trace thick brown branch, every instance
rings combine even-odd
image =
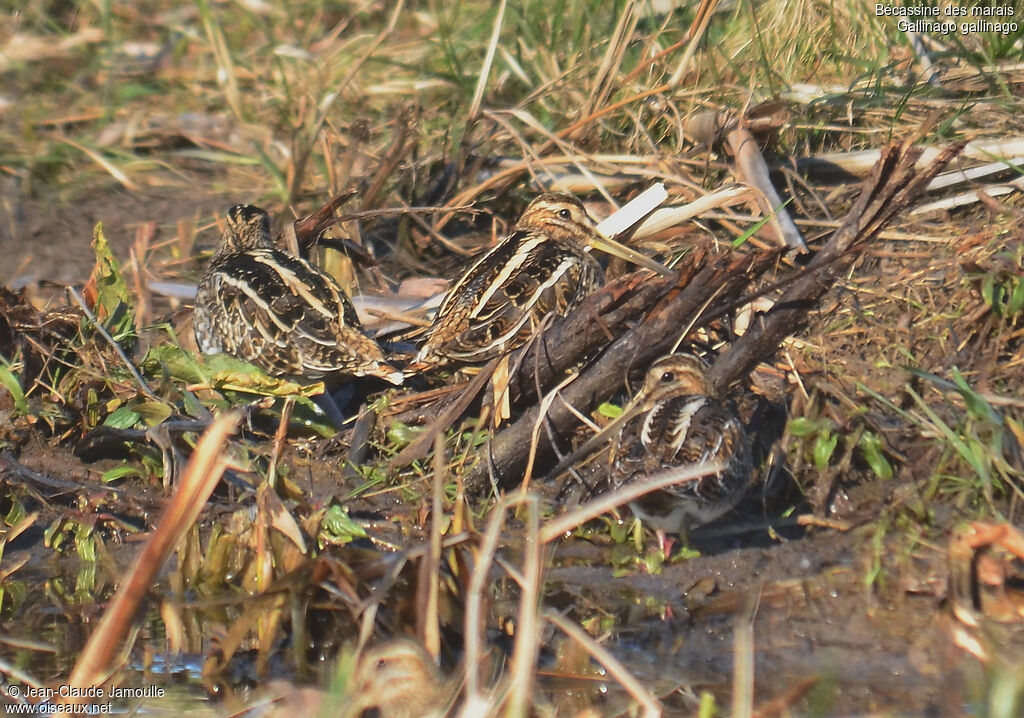
[[[916,199],[933,176],[960,151],[961,145],[950,146],[929,168],[918,174],[913,170],[918,152],[907,143],[890,145],[843,226],[838,230],[802,273],[795,277],[778,302],[716,361],[709,374],[715,388],[721,389],[745,376],[757,363],[773,355],[784,337],[804,326],[807,315],[842,272],[852,264],[873,237]],[[774,253],[753,258],[738,255],[714,258],[682,288],[678,284],[667,290],[641,324],[625,332],[605,349],[598,359],[561,392],[564,401],[584,411],[611,397],[622,387],[623,378],[633,365],[642,365],[667,352],[698,313],[705,317],[693,325],[699,327],[711,316],[734,304],[755,277],[777,259]],[[466,475],[466,489],[479,493],[487,490],[492,482],[501,490],[520,483],[540,409],[536,405],[491,440],[488,454]],[[577,424],[577,420],[560,401],[553,402],[546,418],[555,434],[567,435]],[[547,342],[548,351],[571,363],[559,367],[562,372],[573,364],[560,344],[570,336],[561,334]],[[537,466],[545,466],[553,451],[543,431],[538,438]],[[528,356],[519,385],[525,396],[533,368]],[[560,331],[577,321],[574,315],[554,327]],[[541,363],[548,378],[557,375]],[[597,331],[587,335],[597,341]]]
[[[560,393],[566,402],[584,411],[610,398],[623,387],[623,378],[634,365],[642,365],[667,352],[697,315],[731,303],[731,298],[740,294],[750,279],[774,261],[774,254],[756,258],[740,255],[727,255],[714,258],[683,287],[675,286],[658,301],[641,324],[627,331],[610,344],[596,361]],[[493,461],[494,480],[498,488],[505,489],[516,485],[521,481],[529,447],[540,408],[535,405],[494,438],[489,447],[490,453],[470,471],[465,480],[468,492],[484,492],[490,487],[490,469]],[[555,400],[546,418],[555,434],[567,434],[579,423],[563,403]],[[553,449],[543,432],[538,441],[537,466],[547,466]],[[694,328],[702,325],[697,321]]]
[[[677,280],[652,276],[650,272],[642,270],[617,278],[589,296],[583,303],[566,316],[557,321],[537,339],[512,355],[510,365],[520,367],[510,382],[511,395],[519,403],[536,399],[536,386],[550,387],[563,377],[568,370],[609,342],[610,338],[619,336],[673,286],[684,286],[694,275],[697,261],[681,271]]]
[[[954,144],[942,151],[932,164],[919,172],[915,171],[914,166],[922,151],[906,143],[892,143],[886,148],[865,184],[861,196],[843,224],[809,263],[805,271],[795,278],[771,310],[756,319],[744,335],[719,357],[709,372],[712,387],[719,391],[744,377],[759,363],[775,353],[781,341],[805,325],[809,311],[814,308],[839,276],[847,271],[873,238],[901,212],[908,208],[920,195],[937,173],[961,151],[963,143]]]

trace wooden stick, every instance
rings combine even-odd
[[[916,198],[936,173],[957,155],[963,145],[948,146],[925,172],[917,172],[914,165],[922,151],[907,144],[891,144],[846,221],[804,271],[788,281],[789,287],[767,316],[757,318],[747,332],[719,357],[708,374],[713,388],[719,392],[749,373],[758,363],[774,355],[784,337],[800,329],[825,292],[877,234]],[[593,333],[595,348],[607,344],[601,356],[561,394],[565,401],[585,411],[614,395],[622,387],[622,379],[633,366],[643,366],[670,349],[682,328],[690,323],[717,291],[722,299],[707,306],[709,315],[733,305],[751,280],[777,261],[777,252],[753,257],[737,254],[714,257],[687,280],[668,289],[660,286],[660,298],[640,325],[620,334],[610,345],[599,330]],[[528,446],[541,410],[535,405],[488,443],[488,460],[479,462],[465,477],[467,491],[481,493],[492,485],[505,489],[520,482],[527,457],[522,447]],[[587,341],[571,339],[565,329],[581,321],[597,324],[581,311],[588,302],[554,325],[535,349],[539,375],[553,377],[579,361]],[[574,415],[557,401],[551,405],[546,418],[555,433],[564,435],[577,425]],[[550,459],[552,447],[542,439],[537,445],[537,464]],[[518,385],[523,396],[531,395],[529,374]],[[523,362],[524,369],[531,369],[532,358]],[[693,327],[698,328],[707,321],[697,321]]]
[[[778,234],[782,244],[805,253],[808,248],[802,235],[785,208],[784,203],[772,184],[767,165],[761,153],[756,140],[749,130],[741,126],[727,133],[727,142],[734,156],[736,170],[742,180],[759,190],[758,204],[763,214],[771,217],[770,222]]]
[[[232,411],[218,418],[202,436],[165,513],[147,542],[90,636],[66,683],[70,687],[83,689],[103,683],[115,668],[116,656],[132,630],[133,625],[153,581],[174,549],[195,522],[228,463],[222,451],[224,443],[237,426],[241,415]]]

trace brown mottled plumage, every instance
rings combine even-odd
[[[336,687],[326,691],[274,680],[268,690],[274,698],[270,703],[263,697],[246,713],[272,718],[299,716],[311,718],[322,716],[346,718],[440,718],[450,713],[459,684],[444,679],[427,653],[419,644],[407,639],[396,639],[367,650],[359,657],[341,692]]]
[[[484,362],[525,343],[547,315],[564,315],[603,282],[603,270],[588,251],[594,247],[660,271],[665,271],[652,260],[601,236],[581,203],[569,194],[545,194],[536,198],[528,205],[508,236],[478,259],[447,293],[429,330],[429,336],[416,357],[414,366],[421,368],[452,362]]]
[[[388,364],[380,347],[363,333],[352,304],[334,280],[305,261],[272,247],[269,218],[264,210],[247,204],[230,208],[225,233],[198,287],[193,327],[200,350],[205,353],[223,352],[252,363],[271,374],[330,380],[338,376],[376,376],[396,384],[402,383],[403,374]]]
[[[349,698],[342,707],[339,715],[354,718],[372,713],[382,718],[439,718],[447,713],[452,701],[452,686],[443,680],[436,666],[420,645],[405,639],[396,639],[366,652],[359,659],[347,691]]]
[[[567,458],[555,470],[556,474],[574,461],[591,453],[614,436],[611,464],[604,490],[613,490],[625,484],[665,470],[707,462],[721,462],[726,466],[721,472],[649,493],[631,502],[630,507],[636,516],[662,533],[685,534],[687,529],[712,521],[733,507],[743,495],[752,478],[752,461],[750,441],[738,416],[728,407],[712,397],[702,363],[695,357],[683,354],[672,354],[659,359],[650,366],[642,388],[620,417]]]

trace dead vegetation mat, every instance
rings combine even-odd
[[[538,397],[583,359],[593,374],[562,394],[593,409],[622,392],[620,380],[665,351],[688,316],[691,346],[711,347],[716,382],[737,392],[748,420],[758,417],[768,438],[762,447],[762,480],[737,512],[694,538],[704,556],[661,565],[617,523],[583,529],[556,552],[540,591],[547,603],[594,631],[613,626],[613,651],[670,710],[691,711],[702,689],[727,701],[738,655],[703,644],[734,637],[752,591],[762,598],[756,631],[774,637],[755,646],[759,697],[803,705],[818,681],[835,680],[834,705],[922,710],[938,705],[936,677],[957,662],[938,649],[939,637],[911,638],[943,610],[945,567],[940,553],[922,548],[981,511],[1016,520],[1020,493],[1024,314],[1010,305],[1020,280],[1024,244],[1014,208],[992,206],[940,219],[902,219],[892,227],[906,239],[861,241],[858,252],[840,251],[791,320],[776,328],[775,345],[756,344],[757,332],[734,333],[735,314],[752,298],[777,298],[814,269],[785,262],[777,250],[722,250],[707,242],[691,244],[674,279],[622,274],[515,356],[513,421],[496,430],[487,423],[488,398],[472,397],[438,426],[469,382],[382,395],[371,387],[355,398],[359,420],[331,437],[309,405],[284,406],[296,389],[236,366],[209,367],[193,358],[172,326],[134,327],[131,293],[102,250],[84,301],[39,311],[21,291],[0,295],[0,348],[10,377],[0,397],[4,513],[17,531],[5,554],[14,564],[5,613],[44,623],[19,591],[73,544],[103,568],[88,581],[77,567],[80,594],[46,579],[47,594],[67,625],[79,625],[111,589],[133,542],[155,527],[190,453],[215,412],[241,405],[243,428],[221,450],[229,458],[225,476],[178,550],[166,596],[155,602],[168,635],[143,638],[143,647],[173,641],[184,666],[194,654],[204,682],[248,702],[241,676],[280,672],[315,682],[319,657],[332,657],[358,637],[435,636],[449,671],[464,658],[467,601],[478,570],[497,576],[479,533],[496,514],[491,488],[514,495],[526,465],[546,466],[548,436],[565,451],[577,421],[553,404],[540,423]],[[551,704],[626,706],[636,693],[590,689],[592,661],[545,632],[538,680]],[[523,587],[505,576],[485,595],[488,655],[513,655]],[[842,674],[804,678],[823,655],[846,655],[852,644],[881,649],[885,657]],[[528,503],[526,523],[512,518],[499,533],[505,562],[525,560],[516,546],[532,520],[553,510]],[[909,699],[883,675],[910,674],[919,698]],[[783,650],[787,630],[812,641],[809,653]],[[865,619],[838,635],[824,629],[852,612]],[[278,499],[255,498],[267,476],[276,481]],[[431,498],[431,481],[441,475],[447,485],[440,505]],[[429,550],[430,527],[446,536],[440,555]],[[501,685],[501,666],[490,666],[483,683]],[[619,573],[633,575],[628,588],[608,588]],[[863,575],[873,572],[875,582],[862,594]],[[938,245],[913,236],[952,237]],[[47,669],[61,674],[64,653]],[[794,610],[810,623],[793,628]],[[966,481],[965,465],[980,476]]]

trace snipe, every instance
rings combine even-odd
[[[205,353],[223,352],[249,362],[272,374],[333,381],[339,376],[375,376],[400,385],[404,375],[386,362],[383,350],[362,332],[354,307],[334,280],[305,261],[274,248],[267,213],[254,205],[236,205],[227,212],[227,227],[200,283],[195,303],[194,330],[200,350]]]
[[[465,274],[449,289],[428,331],[428,338],[415,358],[413,367],[420,369],[452,362],[480,363],[501,355],[524,343],[548,315],[563,315],[603,282],[603,270],[588,251],[596,248],[658,272],[666,271],[657,262],[601,235],[581,203],[571,195],[545,194],[536,198],[528,205],[508,236],[474,262]]]
[[[710,462],[720,462],[725,468],[718,473],[649,493],[629,503],[634,515],[656,530],[661,546],[666,547],[665,534],[686,535],[687,530],[714,520],[736,505],[749,485],[753,474],[751,444],[741,421],[732,409],[713,397],[703,365],[698,358],[685,354],[671,354],[656,360],[647,371],[643,386],[619,417],[560,463],[551,474],[556,475],[573,463],[613,441],[610,464],[604,486],[590,487],[593,492],[612,490],[664,470]],[[567,482],[563,495],[571,484]]]
[[[339,715],[352,718],[374,715],[380,718],[438,718],[448,714],[452,701],[453,686],[443,678],[431,659],[420,645],[408,639],[396,639],[368,651],[360,657],[350,681],[349,698]]]

